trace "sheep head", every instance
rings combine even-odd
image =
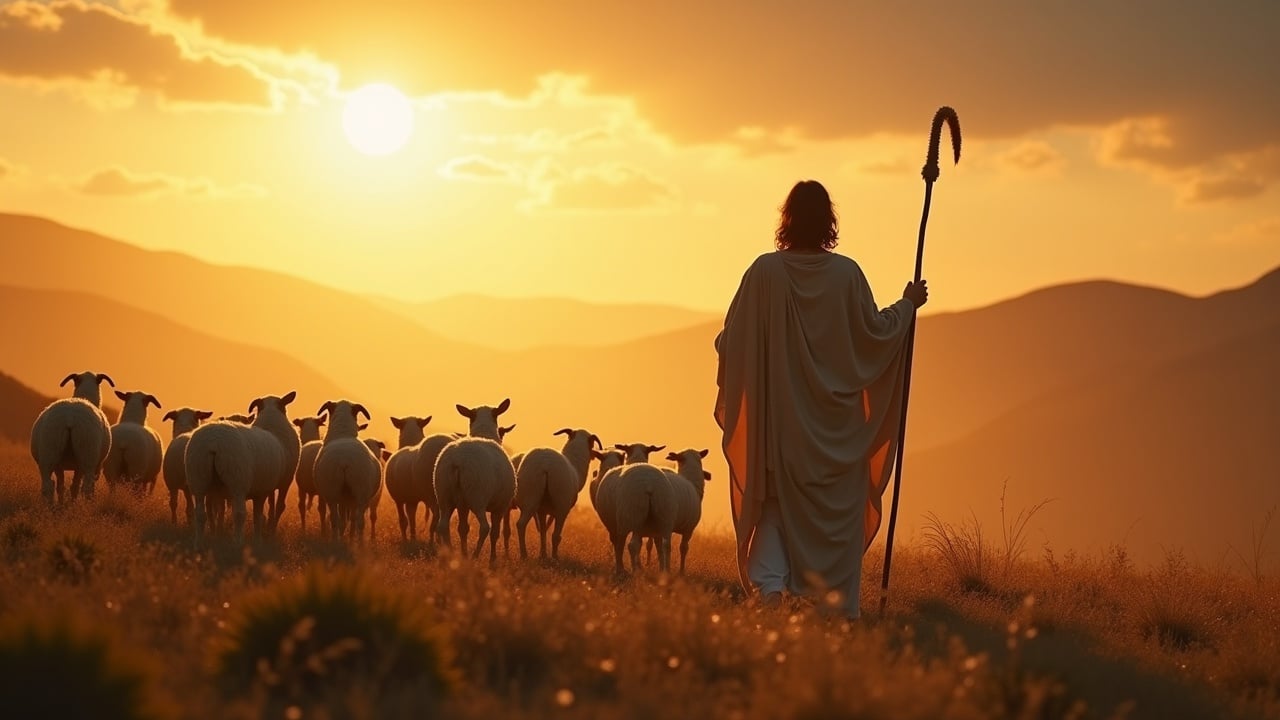
[[[379,462],[383,462],[390,457],[390,453],[386,451],[386,447],[384,442],[378,439],[372,438],[366,438],[361,441]]]
[[[597,451],[593,449],[590,452],[592,458],[599,461],[599,467],[592,475],[596,477],[601,477],[613,468],[621,466],[625,463],[625,458],[623,453],[618,450]]]
[[[213,412],[184,407],[169,411],[163,416],[162,421],[173,421],[173,438],[193,430],[200,425],[202,421],[209,419],[213,416]]]
[[[456,410],[470,421],[469,434],[474,437],[481,437],[500,442],[502,437],[499,432],[498,417],[507,411],[510,406],[510,398],[503,400],[497,407],[483,406],[469,408],[460,404],[456,405]]]
[[[703,497],[705,482],[710,479],[710,474],[702,469],[702,461],[708,454],[708,450],[687,449],[682,451],[669,453],[666,458],[676,463],[678,473],[692,483],[699,496]]]
[[[564,435],[567,437],[566,442],[566,447],[569,443],[581,438],[585,439],[589,447],[593,446],[603,450],[603,445],[598,436],[584,429],[579,428],[575,429],[567,428],[563,428],[554,432],[553,435]]]
[[[329,429],[325,439],[356,438],[359,430],[359,415],[363,414],[365,418],[371,419],[367,410],[360,404],[344,400],[328,401],[321,406],[317,414],[327,415]]]
[[[248,411],[252,413],[256,412],[256,418],[260,420],[267,416],[277,415],[281,417],[287,417],[286,407],[296,399],[296,391],[292,391],[282,396],[275,396],[269,395],[256,398],[249,404]]]
[[[162,408],[159,402],[153,395],[139,391],[123,392],[117,390],[114,395],[123,402],[123,408],[118,422],[128,422],[140,424],[145,424],[148,405],[154,404],[158,409]]]
[[[392,424],[399,432],[398,447],[402,448],[414,446],[425,438],[424,428],[431,422],[431,415],[424,418],[411,416],[401,417],[390,417]]]
[[[303,443],[320,440],[320,428],[325,425],[326,420],[324,416],[320,415],[296,418],[292,419],[292,424],[298,428],[300,436],[300,442]]]
[[[650,445],[642,443],[627,444],[617,443],[614,448],[625,452],[625,460],[627,464],[636,463],[645,463],[649,461],[649,455],[660,450],[665,449],[665,445],[660,446]]]
[[[516,424],[511,424],[513,425],[503,427],[501,425],[498,429],[499,439],[505,439],[505,436],[516,428]]]
[[[73,397],[81,398],[101,408],[101,401],[100,384],[105,381],[114,389],[115,383],[108,375],[100,373],[85,372],[73,373],[65,377],[58,387],[65,387],[69,382],[73,382]]]
[[[255,416],[251,414],[249,415],[236,413],[219,417],[218,420],[233,422],[248,425],[252,425],[255,419]]]

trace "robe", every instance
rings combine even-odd
[[[846,605],[856,616],[863,553],[875,537],[881,522],[881,498],[891,478],[901,417],[907,341],[916,307],[906,298],[879,310],[862,269],[849,257],[827,252],[776,251],[759,256],[745,273],[715,343],[719,358],[715,418],[723,432],[722,446],[730,471],[730,492],[740,580],[749,593],[753,589],[747,573],[748,552],[766,495],[777,498],[793,593],[852,589]]]

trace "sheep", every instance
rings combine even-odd
[[[565,520],[574,506],[585,483],[593,444],[600,445],[598,437],[588,431],[565,428],[553,433],[566,435],[567,439],[561,451],[545,448],[533,448],[514,463],[517,479],[515,506],[521,511],[517,524],[521,557],[526,558],[525,532],[530,519],[535,520],[540,537],[541,558],[547,555],[546,531],[553,520],[555,525],[552,535],[551,559],[558,559],[558,550]]]
[[[439,519],[439,506],[436,499],[435,476],[435,467],[441,451],[450,443],[457,439],[453,434],[433,434],[425,438],[417,447],[417,454],[412,458],[410,490],[407,497],[415,498],[424,503],[427,523],[428,542],[434,546],[437,534],[435,529]],[[416,504],[410,500],[406,508],[412,536],[416,538],[415,522]]]
[[[172,524],[177,524],[178,493],[182,493],[185,503],[187,525],[191,524],[194,505],[186,480],[184,462],[184,457],[190,434],[203,421],[213,417],[213,412],[183,407],[167,412],[162,421],[173,421],[172,438],[163,455],[162,466],[164,480],[169,493],[169,502]]]
[[[385,479],[386,465],[392,453],[386,449],[385,441],[373,438],[366,438],[362,441],[379,461],[379,471],[377,487],[368,507],[370,530],[370,542],[376,540],[376,528],[377,510],[382,498]]]
[[[416,514],[418,505],[425,502],[429,508],[434,504],[414,481],[414,463],[420,452],[425,439],[424,430],[433,417],[411,417],[391,417],[392,424],[399,431],[398,448],[387,461],[385,472],[385,485],[396,506],[402,540],[417,539],[416,528]]]
[[[220,420],[201,425],[191,432],[184,458],[184,465],[188,487],[194,499],[194,534],[196,546],[201,546],[208,502],[224,496],[230,505],[236,542],[243,543],[247,501],[253,503],[254,536],[260,538],[269,521],[263,513],[267,500],[275,493],[286,459],[285,450],[277,439],[267,430],[231,420]]]
[[[247,410],[254,415],[252,426],[268,432],[279,442],[284,455],[284,461],[277,478],[275,493],[268,500],[269,515],[267,528],[272,534],[277,530],[279,521],[285,510],[287,496],[299,463],[301,443],[297,432],[287,417],[287,406],[296,399],[296,391],[291,391],[283,396],[265,396],[254,399]]]
[[[306,516],[316,495],[314,476],[315,459],[321,446],[321,436],[320,429],[325,423],[325,416],[312,416],[292,419],[292,423],[299,428],[300,444],[299,461],[295,476],[298,490],[298,509],[302,534],[306,533]],[[321,527],[323,533],[323,519]]]
[[[57,503],[62,504],[64,497],[65,471],[72,471],[71,501],[77,498],[83,485],[86,497],[92,497],[95,483],[110,450],[111,440],[110,426],[101,409],[100,384],[105,381],[114,388],[116,383],[106,374],[84,372],[69,374],[60,384],[61,388],[74,380],[74,397],[56,400],[41,411],[33,424],[31,438],[31,452],[40,474],[42,495],[47,503],[53,504],[56,490]]]
[[[505,399],[496,408],[485,406],[469,408],[457,404],[458,412],[470,420],[470,436],[452,441],[441,450],[433,475],[439,512],[437,532],[447,547],[450,543],[448,532],[450,519],[455,508],[459,513],[458,532],[463,553],[467,553],[468,513],[476,514],[479,533],[473,558],[477,558],[487,537],[490,542],[490,563],[496,563],[496,543],[502,519],[509,512],[515,492],[515,472],[510,459],[501,445],[497,418],[510,407],[510,399]],[[492,524],[484,517],[489,514]]]
[[[700,521],[706,481],[710,480],[710,473],[703,469],[702,460],[708,455],[708,450],[687,449],[678,453],[674,452],[667,454],[667,459],[677,464],[676,471],[663,469],[673,489],[677,503],[677,510],[672,533],[681,535],[680,552],[680,572],[684,574],[686,557],[691,536]],[[654,544],[649,540],[650,552]]]
[[[591,458],[599,461],[599,468],[591,473],[593,477],[588,487],[588,493],[593,507],[599,515],[600,511],[597,502],[598,489],[604,476],[611,470],[624,464],[625,458],[623,453],[616,449],[598,452],[593,449],[590,453]]]
[[[669,571],[670,535],[675,521],[676,497],[662,469],[647,463],[649,454],[665,447],[638,443],[614,445],[622,453],[593,454],[603,462],[592,495],[597,512],[610,536],[615,552],[616,572],[623,573],[622,548],[628,537],[632,536],[630,548],[633,571],[639,567],[639,548],[643,537],[659,538],[659,564],[663,571]],[[620,454],[624,455],[622,466],[613,466]],[[605,468],[606,458],[612,467]]]
[[[103,474],[111,493],[120,482],[129,482],[139,494],[151,494],[160,473],[163,459],[162,444],[158,433],[146,423],[147,407],[153,404],[160,410],[161,405],[154,395],[141,392],[123,392],[116,390],[115,394],[124,404],[117,423],[111,427],[111,447],[103,466]]]
[[[625,455],[620,451],[615,449],[602,452],[591,451],[592,458],[599,460],[599,467],[588,488],[591,501],[594,508],[609,536],[611,544],[617,530],[616,495],[614,491],[620,469],[624,465]]]
[[[317,414],[327,414],[329,428],[315,461],[315,485],[321,500],[330,510],[331,537],[336,541],[342,538],[344,516],[351,518],[357,542],[363,542],[364,512],[377,491],[381,480],[381,466],[376,456],[358,437],[358,415],[371,416],[362,405],[345,400],[325,402]]]

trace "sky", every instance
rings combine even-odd
[[[925,265],[933,312],[979,306],[1050,284],[1103,277],[1199,294],[1244,284],[1280,264],[1280,136],[1272,130],[1280,111],[1280,3],[1262,0],[1221,3],[1160,0],[1049,2],[651,2],[459,3],[218,0],[0,1],[0,211],[40,215],[151,248],[185,252],[213,262],[280,269],[341,288],[419,301],[467,291],[506,296],[563,296],[603,302],[659,302],[722,312],[752,257],[771,250],[778,206],[795,180],[817,178],[830,189],[841,217],[840,251],[860,261],[883,305],[894,300],[911,274],[924,185],[920,177],[932,115],[941,104],[956,108],[965,138],[960,164],[943,161],[930,219]],[[374,81],[396,86],[412,103],[413,132],[403,150],[365,156],[343,135],[342,112],[351,92]]]

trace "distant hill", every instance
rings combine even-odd
[[[471,294],[463,294],[421,303],[408,303],[388,298],[372,297],[379,305],[413,320],[431,332],[459,341],[507,350],[519,350],[542,346],[605,346],[701,324],[718,318],[713,314],[675,306],[649,304],[599,304],[564,298],[503,298]]]
[[[249,401],[260,395],[299,391],[298,406],[309,415],[327,398],[346,395],[336,385],[312,369],[276,351],[218,339],[148,312],[88,294],[0,286],[0,338],[22,338],[21,345],[10,345],[11,350],[25,349],[29,352],[8,352],[0,361],[5,372],[32,389],[14,390],[14,411],[5,413],[5,423],[12,423],[29,439],[30,424],[50,397],[65,397],[68,393],[57,385],[68,373],[89,370],[108,373],[122,391],[141,390],[155,394],[166,409],[187,405],[224,414],[246,411]],[[159,428],[163,413],[152,409],[149,422]],[[103,400],[116,401],[109,386],[103,386]]]

